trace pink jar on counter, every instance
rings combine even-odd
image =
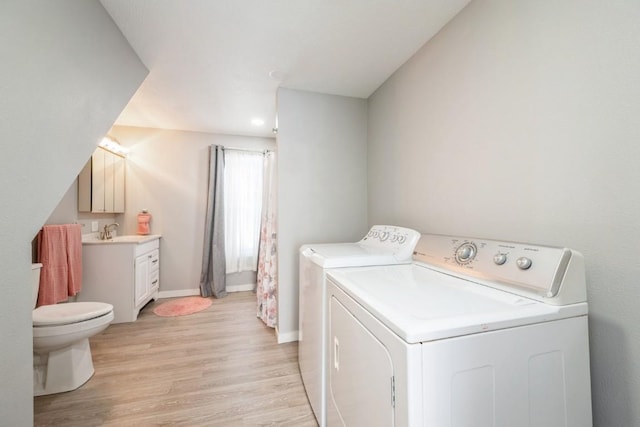
[[[150,222],[152,217],[145,208],[137,216],[138,225],[137,230],[137,235],[146,235],[150,234]]]

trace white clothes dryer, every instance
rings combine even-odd
[[[327,426],[530,427],[587,427],[592,426],[586,292],[583,257],[573,250],[507,242],[431,235],[423,235],[416,246],[413,264],[405,265],[338,269],[327,272],[329,371],[327,390]]]
[[[420,236],[419,232],[407,228],[385,225],[374,225],[361,241],[350,243],[304,244],[300,249],[299,328],[299,342],[298,346],[299,366],[306,393],[316,418],[321,427],[326,426],[326,394],[327,338],[326,331],[327,319],[325,271],[330,268],[339,268],[359,266],[392,265],[411,262],[414,248]]]

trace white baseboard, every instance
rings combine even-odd
[[[250,283],[248,284],[228,285],[226,288],[227,292],[236,292],[249,291],[253,291],[256,285]]]
[[[298,337],[299,335],[297,330],[286,333],[280,333],[277,327],[276,328],[277,343],[280,344],[294,341],[298,341]]]
[[[164,291],[160,291],[158,297],[159,299],[168,298],[182,297],[189,296],[200,295],[200,291],[197,287],[196,289],[173,290]]]
[[[160,291],[158,297],[159,299],[168,298],[182,297],[189,296],[200,295],[200,291],[199,287],[194,289],[174,290]],[[227,286],[227,292],[232,292],[253,291],[256,284],[241,284],[239,285],[235,285]]]

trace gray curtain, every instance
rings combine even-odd
[[[217,298],[226,297],[226,269],[224,223],[224,197],[223,193],[224,161],[224,152],[222,146],[212,145],[209,151],[209,174],[207,206],[202,268],[200,283],[200,292],[203,297],[213,296]]]

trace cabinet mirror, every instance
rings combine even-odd
[[[78,212],[104,213],[124,213],[125,209],[125,158],[98,146],[78,177]]]

